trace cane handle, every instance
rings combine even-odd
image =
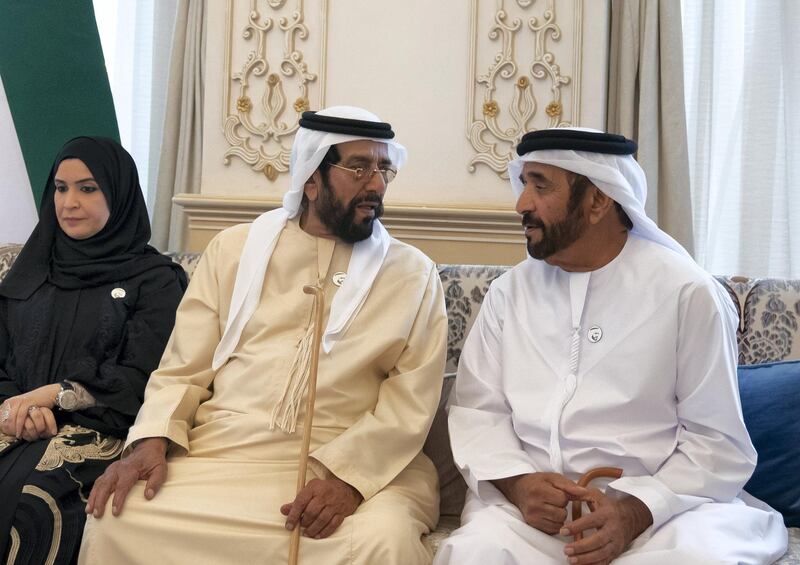
[[[610,478],[617,479],[622,476],[623,470],[619,468],[611,467],[600,467],[591,470],[581,476],[576,484],[581,487],[587,487],[590,482],[598,478]],[[582,515],[582,501],[575,499],[572,503],[572,521],[579,519]],[[575,541],[581,540],[583,536],[582,532],[577,532],[574,536]]]

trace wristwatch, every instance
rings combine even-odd
[[[56,397],[55,403],[61,410],[68,411],[73,411],[77,407],[78,401],[78,397],[73,385],[67,381],[62,381],[60,384],[61,388]]]

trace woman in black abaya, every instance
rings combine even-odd
[[[0,499],[0,561],[19,564],[70,563],[76,559],[85,519],[84,504],[95,480],[120,453],[124,438],[139,409],[147,379],[158,364],[174,324],[175,312],[187,283],[183,269],[148,245],[150,227],[134,161],[115,140],[80,136],[67,143],[56,158],[42,198],[39,223],[0,286]]]

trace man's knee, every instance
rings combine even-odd
[[[422,542],[422,537],[425,527],[419,522],[402,512],[382,512],[360,517],[354,525],[353,534],[357,557],[369,557],[363,562],[370,563],[374,562],[391,563],[430,563],[431,557],[430,552]]]
[[[523,522],[494,507],[489,507],[480,511],[472,513],[468,522],[456,530],[439,545],[434,565],[494,565],[517,564],[520,560],[534,562],[541,565],[553,563],[562,563],[561,542],[553,537],[533,529]],[[553,555],[557,555],[559,559],[553,559]]]
[[[125,524],[127,516],[123,513],[120,517],[116,517],[111,514],[110,502],[105,515],[99,519],[95,518],[91,515],[87,517],[83,532],[81,544],[81,558],[89,550],[95,551],[101,548],[106,548],[114,545],[119,536],[124,536],[124,532],[128,529]]]
[[[507,550],[507,539],[511,532],[502,524],[492,524],[491,529],[482,528],[476,522],[472,522],[456,530],[446,539],[440,543],[434,564],[441,565],[464,563],[482,563],[495,565]]]

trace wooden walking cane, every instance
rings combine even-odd
[[[312,346],[310,371],[309,376],[306,414],[304,422],[302,443],[299,462],[299,466],[296,490],[296,497],[305,485],[315,401],[319,354],[323,332],[322,324],[324,311],[324,295],[321,286],[307,285],[302,290],[307,294],[312,294],[314,298],[315,315],[314,320],[315,325]],[[290,565],[297,565],[299,553],[300,533],[301,527],[299,522],[291,533],[288,563]]]
[[[609,467],[600,467],[591,470],[581,476],[577,483],[581,487],[587,487],[589,483],[595,479],[605,477],[617,479],[622,476],[623,470],[619,468]],[[579,519],[582,515],[582,501],[578,500],[572,500],[572,521]],[[574,541],[580,541],[583,536],[583,532],[577,532],[574,536]]]

